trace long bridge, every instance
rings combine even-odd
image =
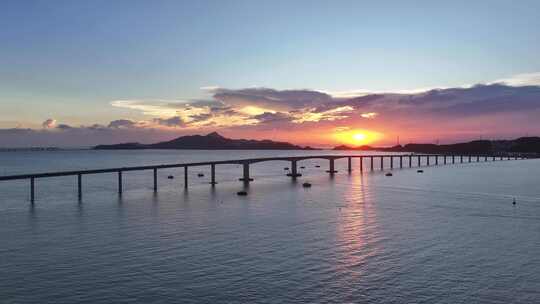
[[[286,175],[294,179],[302,175],[298,172],[298,162],[310,159],[324,159],[329,161],[327,173],[332,175],[338,172],[335,168],[335,160],[342,159],[347,159],[347,171],[352,173],[352,159],[359,159],[359,171],[375,171],[374,160],[379,159],[380,170],[385,170],[384,163],[385,158],[390,160],[390,167],[385,169],[421,167],[424,159],[427,166],[463,163],[526,159],[533,158],[529,155],[518,154],[494,155],[484,155],[410,154],[391,154],[381,155],[316,155],[258,158],[203,162],[157,165],[86,170],[54,172],[31,174],[0,176],[0,181],[29,180],[30,184],[30,202],[35,203],[35,180],[44,178],[71,176],[77,177],[78,198],[82,200],[82,176],[106,173],[117,173],[118,179],[118,194],[122,196],[123,188],[123,173],[133,171],[153,171],[153,191],[158,192],[158,169],[184,168],[184,187],[188,188],[188,171],[190,167],[210,166],[211,176],[210,184],[214,187],[217,183],[215,171],[217,165],[243,165],[243,175],[239,180],[246,184],[254,180],[250,175],[250,164],[272,161],[283,161],[290,162],[290,172]],[[366,159],[369,166],[365,167]]]

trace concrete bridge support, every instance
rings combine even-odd
[[[122,195],[123,189],[123,180],[122,171],[118,171],[118,194],[121,195]]]
[[[82,174],[78,174],[77,177],[78,194],[78,199],[81,200],[82,198]]]
[[[217,184],[216,180],[215,171],[215,164],[211,164],[211,180],[210,184],[213,186]]]
[[[187,189],[188,187],[188,166],[185,166],[184,169],[184,188]]]
[[[335,164],[335,159],[331,158],[329,160],[329,170],[325,171],[328,173],[331,175],[332,175],[338,172],[338,171],[335,170],[335,167],[334,162]]]
[[[297,168],[297,162],[296,160],[292,160],[291,163],[291,172],[286,175],[289,176],[295,179],[298,177],[302,176],[302,174],[299,174]]]
[[[241,165],[243,165],[243,177],[238,180],[245,182],[243,183],[247,184],[253,180],[250,176],[250,164],[249,162],[245,162]]]

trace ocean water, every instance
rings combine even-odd
[[[76,180],[72,177],[36,180],[36,204],[29,204],[28,181],[0,182],[0,303],[484,303],[540,303],[540,160],[499,161],[424,167],[424,174],[418,174],[415,169],[394,169],[392,178],[380,171],[360,173],[358,161],[354,160],[352,174],[346,173],[346,160],[335,161],[339,172],[332,178],[326,173],[327,161],[311,160],[300,163],[303,176],[296,182],[285,176],[286,162],[259,163],[251,167],[255,181],[247,188],[248,196],[240,197],[235,193],[245,187],[236,179],[242,174],[239,165],[217,166],[218,185],[214,188],[208,185],[209,168],[191,169],[187,192],[183,186],[182,169],[163,170],[159,175],[159,193],[152,193],[152,171],[124,173],[124,194],[120,198],[116,192],[115,174],[84,176],[83,201],[76,199]],[[287,155],[346,153],[325,151],[150,151],[68,151],[0,153],[0,175],[53,171]],[[301,188],[304,181],[312,182],[312,188]],[[196,173],[206,173],[199,179]]]

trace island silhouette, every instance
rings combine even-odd
[[[124,150],[147,149],[189,149],[212,150],[317,150],[316,148],[305,146],[301,146],[286,142],[267,140],[237,139],[231,139],[223,136],[216,132],[213,132],[206,135],[194,135],[182,136],[172,140],[150,144],[143,144],[135,142],[106,145],[97,145],[92,149],[101,150]],[[468,142],[442,145],[414,143],[389,147],[378,147],[366,145],[354,147],[343,145],[334,147],[333,150],[379,151],[394,152],[456,154],[460,153],[479,154],[508,153],[540,153],[540,137],[523,137],[513,140],[477,140]]]

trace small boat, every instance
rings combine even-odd
[[[170,179],[174,179],[174,176],[172,175],[170,175],[166,178]]]
[[[305,188],[308,188],[312,186],[312,184],[308,182],[306,182],[301,185]]]
[[[318,168],[320,168],[320,165],[316,165],[315,167]]]
[[[198,175],[196,176],[200,177],[204,177],[204,174],[202,173],[198,173]]]
[[[289,167],[285,167],[284,170],[289,170]]]
[[[305,166],[301,166],[300,169],[305,169]]]
[[[240,191],[236,193],[238,194],[236,195],[243,196],[247,196],[247,192],[245,191]]]
[[[422,170],[417,170],[417,173],[424,173],[424,171]]]
[[[384,175],[389,177],[394,175],[393,174],[389,172],[390,173],[387,173]]]

